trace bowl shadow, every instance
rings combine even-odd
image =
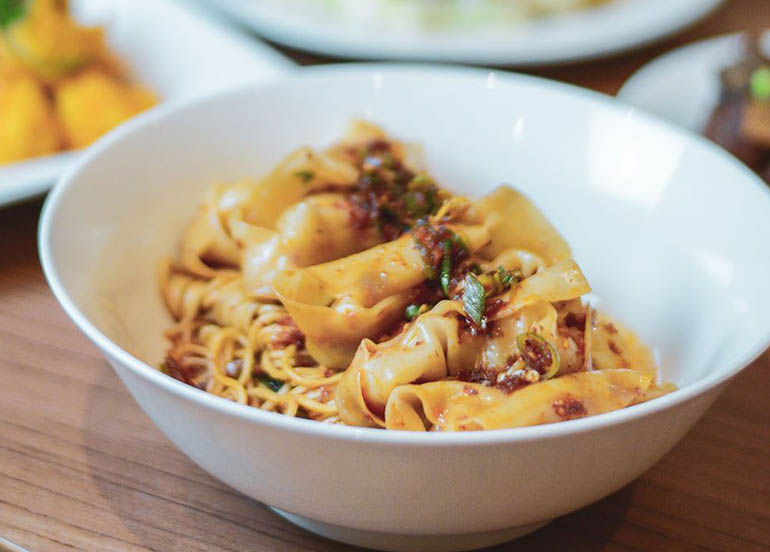
[[[103,531],[111,536],[118,535],[123,544],[160,552],[185,552],[192,550],[239,552],[244,551],[295,551],[338,552],[356,550],[350,546],[322,539],[292,525],[269,511],[260,503],[243,495],[210,476],[174,447],[146,415],[130,395],[107,362],[103,362],[103,372],[91,386],[81,424],[82,440],[89,477],[100,497],[99,506],[106,510],[111,526]]]
[[[625,513],[632,500],[637,482],[632,482],[616,492],[584,508],[556,519],[537,531],[513,541],[485,549],[486,552],[501,552],[505,551],[528,552],[563,549],[568,542],[569,551],[588,552],[607,550],[608,545],[614,542],[614,536],[619,526],[624,523]]]

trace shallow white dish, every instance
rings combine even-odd
[[[506,26],[471,29],[428,30],[406,27],[398,29],[383,26],[363,25],[359,22],[318,16],[312,12],[276,10],[274,6],[258,0],[205,0],[271,40],[296,48],[333,56],[356,58],[448,61],[494,65],[534,65],[572,61],[597,57],[633,48],[667,36],[693,23],[717,7],[723,0],[616,0],[605,6]]]
[[[746,36],[742,34],[732,34],[699,41],[673,50],[647,63],[630,77],[618,92],[617,97],[628,103],[695,132],[703,131],[719,101],[721,88],[719,75],[720,70],[740,60],[744,54]],[[770,32],[763,36],[763,49],[770,54]]]
[[[159,2],[155,0],[75,0],[71,3],[73,11],[80,20],[105,26],[109,45],[126,63],[136,78],[159,94],[162,101],[172,101],[255,80],[272,78],[294,67],[293,63],[267,46],[222,26],[218,18],[192,9],[175,0]],[[38,195],[48,189],[62,172],[80,153],[71,151],[0,166],[0,206]]]
[[[531,77],[469,69],[350,64],[306,69],[279,82],[211,95],[202,101],[158,108],[122,126],[98,142],[64,175],[48,198],[42,216],[39,241],[43,268],[55,295],[74,322],[101,349],[138,402],[172,442],[206,470],[234,488],[277,509],[306,528],[347,542],[388,549],[461,550],[505,541],[615,491],[648,469],[688,431],[733,376],[770,344],[769,277],[770,193],[754,174],[717,147],[595,93]],[[395,136],[424,144],[430,171],[448,188],[476,196],[506,181],[528,193],[568,239],[602,306],[634,328],[659,353],[665,378],[680,384],[681,390],[647,403],[600,416],[544,426],[461,434],[420,434],[338,426],[294,419],[232,403],[176,381],[154,369],[166,348],[160,333],[171,323],[159,296],[155,275],[158,260],[172,251],[212,181],[260,175],[298,144],[325,145],[337,138],[352,117],[365,117],[383,124]]]

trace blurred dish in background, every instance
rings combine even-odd
[[[86,0],[36,0],[28,9],[39,12],[31,22],[13,10],[0,10],[0,17],[6,22],[0,51],[0,207],[44,192],[78,155],[79,151],[58,151],[64,146],[78,148],[86,145],[113,126],[151,103],[148,92],[114,76],[126,74],[121,61],[129,68],[132,77],[165,101],[173,101],[256,80],[272,78],[292,69],[294,65],[272,49],[220,24],[218,17],[210,13],[205,16],[175,0],[101,0],[97,2]],[[0,0],[0,8],[23,6],[23,2]],[[63,17],[62,9],[67,7],[77,22]],[[62,35],[76,38],[63,48]]]
[[[610,2],[615,0],[401,0],[371,0],[364,2],[357,0],[261,0],[265,6],[275,10],[283,10],[298,16],[338,19],[357,26],[389,28],[396,31],[407,29],[434,31],[449,28],[470,28],[483,26],[504,27],[527,20],[586,8]]]
[[[702,133],[732,153],[770,182],[770,59],[766,56],[770,50],[770,34],[764,33],[760,38],[737,34],[701,41],[670,52],[649,63],[630,78],[619,91],[618,97],[632,104],[694,131]]]
[[[357,0],[206,0],[267,38],[288,46],[334,56],[370,59],[412,59],[505,65],[533,65],[592,58],[632,48],[675,32],[704,16],[719,5],[721,0]]]
[[[151,91],[133,82],[121,61],[107,48],[103,28],[81,26],[71,18],[67,0],[1,0],[0,5],[0,144],[0,165],[61,150],[84,147],[121,122],[155,104],[157,99]]]

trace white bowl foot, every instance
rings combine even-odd
[[[321,522],[286,512],[277,508],[267,506],[267,508],[294,524],[308,531],[336,541],[377,550],[393,551],[454,552],[479,549],[515,539],[538,529],[550,521],[548,520],[527,525],[486,532],[451,535],[411,535],[359,530]]]

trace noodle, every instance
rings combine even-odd
[[[231,401],[277,413],[331,423],[419,431],[448,431],[503,428],[554,422],[603,413],[652,399],[676,388],[670,384],[659,385],[653,357],[631,332],[583,302],[590,286],[562,236],[526,197],[505,185],[476,200],[450,195],[425,174],[417,173],[407,163],[407,147],[387,139],[379,127],[359,122],[342,142],[320,154],[304,147],[290,155],[261,181],[216,184],[184,234],[178,257],[162,261],[158,274],[161,293],[176,324],[165,333],[170,343],[162,370],[174,378]]]
[[[161,284],[171,312],[177,315],[179,322],[165,334],[172,344],[163,367],[166,372],[210,393],[244,404],[293,416],[301,416],[323,421],[336,417],[337,411],[333,393],[322,391],[334,387],[341,377],[340,373],[331,375],[324,366],[314,363],[307,365],[309,358],[284,307],[274,301],[246,297],[241,277],[231,271],[223,271],[208,279],[189,275],[166,260],[161,271]],[[300,342],[287,344],[286,339],[294,339]]]

